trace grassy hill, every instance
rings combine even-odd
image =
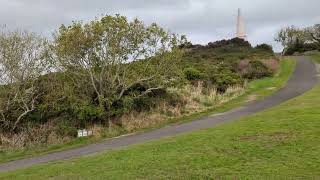
[[[188,134],[125,148],[121,150],[104,153],[98,155],[62,162],[51,163],[13,172],[1,174],[0,177],[4,179],[41,179],[45,178],[62,179],[84,179],[88,178],[102,179],[106,178],[113,179],[189,179],[199,178],[203,179],[216,178],[236,179],[240,178],[259,179],[285,179],[289,178],[298,179],[319,179],[320,147],[319,133],[320,123],[320,85],[302,96],[291,100],[281,105],[255,115],[243,118],[238,121],[222,125],[218,127]]]

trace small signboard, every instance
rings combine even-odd
[[[93,135],[93,131],[89,131],[85,129],[81,130],[78,130],[78,137],[83,137],[92,136]]]

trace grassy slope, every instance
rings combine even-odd
[[[315,62],[320,64],[320,52],[316,53],[314,51],[311,55],[311,56]]]
[[[41,179],[46,178],[68,179],[87,178],[96,179],[100,178],[119,179],[175,179],[217,177],[242,178],[262,178],[275,179],[292,177],[311,178],[320,178],[320,138],[320,95],[320,85],[309,93],[266,111],[240,120],[232,123],[225,124],[215,128],[196,132],[176,137],[168,138],[119,150],[65,162],[52,163],[0,175],[1,178]]]
[[[191,121],[193,120],[209,114],[218,113],[224,112],[233,108],[240,106],[246,102],[249,96],[255,95],[259,98],[265,97],[273,93],[278,89],[284,86],[285,82],[286,82],[293,71],[295,66],[295,62],[288,59],[281,62],[281,70],[275,77],[269,78],[253,81],[249,83],[247,91],[244,95],[229,102],[221,105],[219,107],[215,107],[204,112],[193,114],[193,115],[175,119],[173,119],[169,122],[174,123],[181,123],[187,121]],[[68,144],[52,146],[34,149],[29,149],[16,151],[12,151],[0,152],[0,163],[6,162],[19,159],[28,157],[37,156],[48,153],[60,151],[81,146],[92,143],[98,141],[95,139],[86,138],[82,139],[78,139]],[[151,129],[159,128],[167,124],[160,124],[159,126],[153,128]],[[269,88],[273,86],[275,88]]]

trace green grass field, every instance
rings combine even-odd
[[[311,56],[315,62],[320,64],[320,52],[316,53],[314,51],[311,55]]]
[[[133,146],[120,150],[102,153],[94,156],[85,157],[69,161],[56,162],[32,167],[28,169],[1,174],[0,179],[118,179],[208,179],[212,178],[225,179],[320,179],[320,173],[320,95],[320,85],[304,95],[289,101],[281,105],[255,115],[243,118],[238,121],[221,125],[215,128],[200,131]]]
[[[256,80],[249,83],[245,94],[229,102],[223,104],[219,106],[200,113],[196,113],[190,116],[187,116],[170,120],[169,124],[170,123],[182,123],[187,121],[191,121],[204,116],[211,114],[224,112],[236,107],[243,105],[247,101],[250,96],[254,96],[255,98],[260,99],[265,97],[273,93],[285,85],[286,82],[292,73],[295,67],[295,61],[288,59],[284,59],[286,60],[281,61],[281,69],[278,74],[273,77]],[[81,139],[78,139],[68,144],[40,147],[32,149],[15,150],[7,151],[0,151],[0,163],[6,162],[23,158],[31,157],[64,150],[81,146],[100,141],[96,139],[85,138]],[[145,129],[141,131],[147,131],[165,126],[166,124],[160,124],[157,126],[149,129]]]

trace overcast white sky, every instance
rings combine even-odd
[[[276,50],[280,50],[282,48],[273,41],[275,33],[282,27],[289,25],[305,26],[320,23],[320,0],[0,0],[0,23],[10,29],[21,28],[41,33],[48,36],[62,24],[69,24],[74,20],[90,20],[103,14],[114,14],[118,13],[132,18],[136,17],[147,23],[155,22],[172,31],[182,34],[186,34],[193,43],[205,44],[211,41],[215,41],[224,38],[231,38],[235,35],[237,8],[241,8],[246,22],[248,37],[249,41],[253,44],[262,43],[268,43],[273,45]]]

